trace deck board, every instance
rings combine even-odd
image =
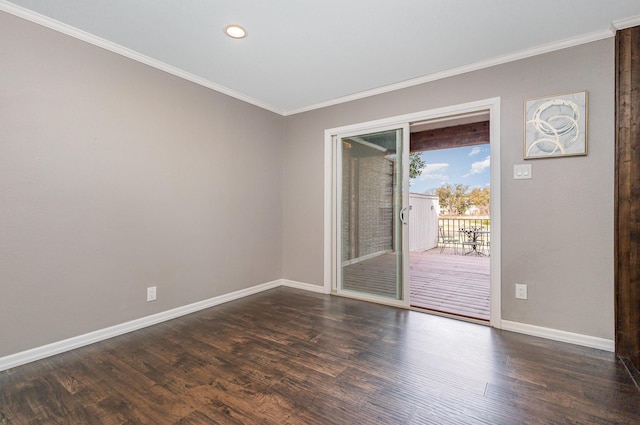
[[[482,320],[490,320],[490,264],[489,257],[454,255],[447,253],[440,254],[439,248],[423,252],[411,252],[410,257],[410,304],[415,307]],[[395,254],[386,254],[344,267],[343,288],[378,295],[394,297],[395,291],[396,262]]]

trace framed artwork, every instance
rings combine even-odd
[[[587,91],[563,94],[528,100],[524,103],[525,128],[524,135],[524,159],[550,158],[557,157],[587,155],[587,129],[588,95]]]

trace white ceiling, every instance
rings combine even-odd
[[[268,109],[285,115],[422,82],[556,49],[613,36],[612,25],[619,28],[640,24],[640,0],[92,0],[0,0],[0,9],[56,29]],[[249,37],[234,41],[223,34],[223,28],[232,23],[244,25]]]

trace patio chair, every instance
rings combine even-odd
[[[480,230],[484,232],[477,235],[476,236],[476,241],[478,245],[477,247],[481,253],[487,256],[491,255],[490,254],[490,242],[488,233],[486,233],[487,229],[485,227],[481,227]]]
[[[475,233],[476,229],[464,229],[460,228],[460,233],[465,235],[465,239],[461,243],[463,250],[463,255],[467,255],[472,254],[479,255],[478,246],[481,244],[478,240],[477,234]],[[464,251],[465,246],[469,250],[465,252]]]
[[[443,253],[444,249],[449,245],[453,247],[454,252],[457,256],[457,247],[460,242],[460,240],[446,235],[443,227],[439,225],[439,232],[440,236],[441,248],[440,253]]]

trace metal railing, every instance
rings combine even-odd
[[[452,217],[439,217],[438,224],[444,234],[444,237],[448,239],[461,239],[460,229],[474,229],[491,230],[490,222],[490,218],[486,217],[474,217],[470,218]],[[488,232],[485,237],[485,242],[490,242],[490,235]]]

